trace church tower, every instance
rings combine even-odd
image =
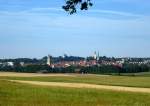
[[[97,61],[99,61],[100,57],[99,52],[98,51],[97,57]]]
[[[52,56],[48,55],[47,60],[47,65],[50,66],[51,66],[51,57]]]
[[[95,60],[97,59],[97,55],[95,50],[94,55],[95,56],[93,56]]]

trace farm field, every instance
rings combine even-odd
[[[78,83],[86,83],[90,84],[105,85],[121,86],[134,87],[150,88],[150,77],[140,76],[118,76],[102,75],[89,75],[69,74],[38,74],[22,73],[0,73],[0,79],[18,80],[37,81],[52,82],[61,82]]]
[[[109,85],[126,86],[130,86],[142,88],[143,87],[148,87],[145,89],[149,89],[149,81],[150,81],[149,77],[141,77],[114,76],[90,75],[66,74],[31,74],[5,73],[0,73],[0,106],[149,106],[150,104],[150,93],[132,92],[103,89],[85,88],[80,87],[82,88],[71,87],[73,88],[62,86],[43,86],[39,84],[35,85],[34,84],[22,83],[10,81],[10,80],[25,81],[33,81],[33,82],[37,81],[48,82],[48,83],[55,82],[62,84],[65,83],[82,84],[82,83],[86,84],[101,85]],[[145,81],[145,86],[142,85],[142,81]],[[128,81],[123,83],[127,84],[120,84],[124,81]],[[132,83],[134,82],[135,84]]]

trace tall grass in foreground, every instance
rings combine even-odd
[[[0,80],[0,106],[114,106],[118,105],[119,106],[149,106],[150,104],[150,94],[138,93],[121,92],[104,90],[88,89],[65,88],[57,87],[53,87],[37,86],[25,84],[14,83]]]

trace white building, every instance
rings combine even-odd
[[[14,66],[14,63],[12,62],[7,62],[7,66]]]

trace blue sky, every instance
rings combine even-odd
[[[0,58],[5,58],[28,57],[34,57],[39,58],[44,56],[48,54],[55,56],[62,55],[66,53],[69,55],[75,55],[84,56],[92,55],[94,51],[99,51],[101,55],[120,57],[150,57],[150,11],[150,0],[93,0],[94,6],[88,11],[81,11],[79,10],[77,14],[73,15],[69,15],[60,8],[64,4],[64,0],[0,0]]]

